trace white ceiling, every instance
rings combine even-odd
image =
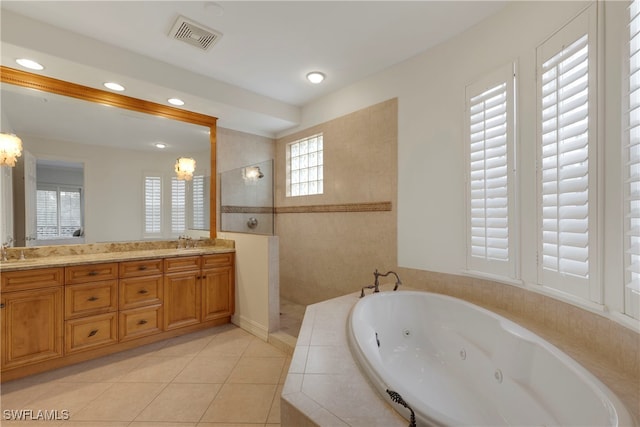
[[[132,52],[154,60],[148,61],[127,61],[105,63],[104,69],[111,68],[109,76],[123,75],[133,81],[153,81],[155,86],[147,88],[140,86],[132,96],[154,100],[160,85],[188,96],[186,88],[189,82],[177,82],[172,76],[176,69],[189,70],[185,80],[196,81],[201,89],[184,108],[220,117],[220,125],[272,136],[295,124],[303,106],[323,96],[405,60],[454,36],[501,9],[507,2],[500,1],[222,1],[217,3],[196,1],[11,1],[1,0],[1,11],[20,15],[85,36],[77,47],[66,41],[63,45],[41,51],[49,61],[60,52],[72,58],[74,49],[79,51],[94,42],[104,52],[104,43],[122,50],[124,58]],[[223,37],[207,52],[171,38],[167,35],[179,14],[222,33]],[[2,64],[13,67],[10,56],[18,55],[22,36],[31,51],[38,48],[30,38],[35,32],[8,35],[3,33]],[[100,61],[96,59],[86,69],[48,68],[48,74],[61,79],[77,81],[92,78]],[[311,85],[304,77],[311,70],[320,70],[328,76],[321,85]],[[42,44],[51,43],[46,34],[38,34]],[[10,37],[10,43],[4,44],[4,37]],[[3,19],[3,26],[10,27],[9,23]]]

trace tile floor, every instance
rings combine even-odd
[[[306,306],[298,304],[284,298],[280,298],[280,332],[283,332],[294,337],[298,337],[305,311]]]
[[[88,427],[275,427],[280,425],[280,396],[291,358],[277,348],[232,325],[224,325],[71,366],[2,384],[0,426],[5,427],[19,426]],[[38,410],[57,410],[60,419],[67,410],[70,418],[63,421],[23,421],[7,420],[7,410],[32,409],[35,418]]]

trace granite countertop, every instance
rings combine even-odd
[[[108,262],[130,261],[169,257],[202,255],[235,252],[235,246],[233,241],[218,239],[197,240],[198,246],[194,248],[177,248],[176,241],[133,242],[88,244],[32,247],[22,248],[8,248],[8,261],[0,261],[0,272],[4,272],[38,268],[61,267],[72,265]],[[25,259],[20,259],[21,252],[25,255]]]

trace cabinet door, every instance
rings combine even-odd
[[[232,315],[234,310],[234,292],[233,267],[222,267],[210,269],[203,271],[202,282],[202,320],[205,321],[211,320]]]
[[[200,270],[188,272],[166,274],[164,280],[164,329],[168,330],[199,323],[200,321],[200,302],[201,296],[200,281]]]
[[[1,359],[2,369],[15,367],[62,356],[63,336],[63,292],[61,287],[51,287],[46,289],[3,293],[0,300],[2,327],[2,355]]]

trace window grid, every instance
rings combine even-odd
[[[471,256],[487,260],[509,261],[508,192],[507,126],[507,83],[502,83],[487,90],[471,99],[469,111],[470,117],[470,174]]]
[[[205,229],[205,220],[204,216],[205,202],[205,178],[203,175],[193,176],[192,185],[192,198],[193,202],[192,219],[192,228],[197,229]]]
[[[159,234],[162,232],[161,217],[162,209],[161,205],[162,199],[162,180],[160,176],[145,176],[145,188],[144,192],[145,196],[145,234]]]
[[[323,194],[323,134],[319,134],[288,144],[287,149],[287,197],[292,197],[308,195]]]
[[[543,235],[542,250],[542,267],[546,270],[585,279],[589,278],[589,118],[588,34],[586,34],[563,49],[542,65],[542,230]]]
[[[629,5],[628,59],[627,78],[628,87],[627,100],[626,128],[624,152],[626,157],[625,178],[625,307],[626,314],[640,320],[640,1],[634,0]]]
[[[171,182],[171,232],[174,234],[179,234],[186,231],[186,181],[177,179],[177,177],[172,177]]]
[[[72,237],[76,231],[82,227],[81,198],[81,189],[73,189],[61,187],[54,187],[50,188],[41,188],[36,191],[36,233],[37,239],[48,239],[66,237]]]

